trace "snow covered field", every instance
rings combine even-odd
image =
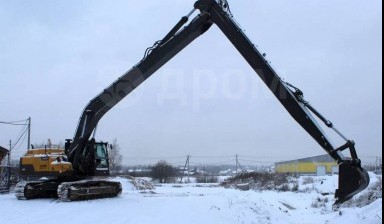
[[[354,207],[350,208],[341,208],[336,211],[332,211],[333,196],[322,196],[322,193],[334,192],[337,185],[337,177],[315,177],[313,183],[306,183],[302,177],[299,182],[301,193],[268,191],[262,192],[227,189],[213,185],[200,185],[196,184],[180,185],[175,184],[159,185],[153,190],[142,191],[134,189],[133,185],[126,179],[120,178],[114,179],[122,182],[124,190],[122,195],[118,198],[91,201],[66,203],[50,199],[27,201],[18,201],[13,194],[5,195],[0,195],[0,223],[7,224],[40,223],[85,223],[100,224],[104,223],[123,224],[156,224],[160,223],[171,224],[232,224],[236,223],[253,224],[280,224],[324,224],[328,223],[363,224],[377,224],[382,223],[382,198],[369,205],[361,208]],[[380,181],[381,176],[372,175],[372,186]]]

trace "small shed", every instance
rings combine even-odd
[[[295,160],[276,163],[275,168],[276,173],[289,173],[301,175],[312,175],[321,176],[338,174],[339,170],[339,167],[337,163],[329,154],[324,155],[312,157]]]
[[[8,153],[8,150],[0,146],[0,165],[1,163]]]

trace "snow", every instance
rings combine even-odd
[[[58,156],[62,156],[65,154],[61,153],[52,153],[48,154],[37,154],[27,155],[30,157],[35,157],[42,158],[49,157],[53,158]]]
[[[13,194],[5,195],[0,195],[1,223],[67,223],[86,223],[99,224],[103,223],[126,224],[153,224],[157,223],[174,224],[211,224],[215,223],[226,224],[242,223],[247,224],[328,224],[337,223],[360,224],[377,224],[382,223],[382,198],[367,206],[360,208],[355,207],[341,208],[336,211],[332,210],[333,195],[324,196],[320,193],[328,193],[333,192],[337,186],[337,177],[313,177],[313,183],[303,184],[304,178],[300,178],[299,183],[300,193],[267,191],[241,191],[234,189],[227,189],[220,187],[216,184],[163,184],[147,190],[138,190],[137,183],[145,183],[145,180],[132,180],[124,178],[114,178],[113,180],[122,182],[123,192],[121,196],[117,198],[78,202],[61,202],[57,200],[47,199],[24,201],[18,201]],[[311,206],[319,199],[326,201],[318,209]],[[378,181],[381,177],[372,174],[372,184]]]
[[[57,160],[52,162],[51,161],[51,165],[72,165],[72,163],[63,161],[59,162]]]

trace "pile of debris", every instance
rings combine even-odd
[[[231,178],[221,184],[224,188],[233,188],[241,190],[257,190],[261,191],[266,190],[271,190],[287,192],[288,191],[298,191],[298,184],[297,179],[293,178],[288,175],[284,174],[279,174],[261,173],[253,172],[251,173],[244,173]]]
[[[119,181],[122,185],[123,189],[123,193],[125,191],[137,190],[141,191],[150,190],[154,190],[155,188],[155,187],[152,182],[141,178],[137,178],[130,176],[122,176],[124,177],[119,177],[111,179],[114,181]]]

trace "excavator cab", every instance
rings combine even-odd
[[[74,162],[75,172],[78,174],[88,176],[108,176],[110,172],[109,171],[109,163],[108,148],[109,144],[105,142],[96,142],[94,138],[86,142],[81,152],[79,150],[79,156],[78,160],[74,159],[73,164]],[[66,152],[67,152],[72,143],[70,142],[73,140],[67,140],[66,147]],[[79,161],[75,163],[74,161]]]
[[[95,151],[95,160],[96,164],[95,169],[95,175],[98,176],[108,176],[109,174],[109,166],[108,147],[108,143],[98,142],[99,143],[95,143],[94,147]]]

